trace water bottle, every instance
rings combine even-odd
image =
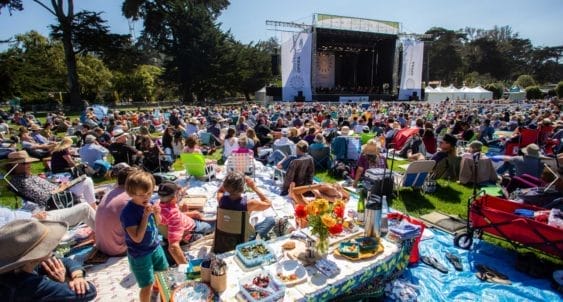
[[[367,196],[367,191],[364,187],[360,185],[359,188],[359,197],[357,207],[357,218],[358,222],[364,222],[365,216],[365,204]]]
[[[382,198],[382,215],[380,233],[381,237],[385,237],[388,232],[388,219],[387,215],[389,212],[389,210],[386,196],[384,195]]]

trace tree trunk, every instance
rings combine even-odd
[[[249,102],[251,101],[249,92],[245,91],[244,93],[246,101]]]
[[[67,82],[69,90],[69,94],[70,104],[73,108],[80,108],[82,105],[79,80],[77,70],[76,56],[73,48],[72,39],[72,32],[70,22],[67,20],[65,20],[65,24],[62,26],[63,30],[63,35],[62,39],[65,55],[65,61],[67,69]]]

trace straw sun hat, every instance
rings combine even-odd
[[[57,246],[60,240],[67,231],[67,224],[64,222],[29,220],[14,220],[0,228],[0,246],[5,247],[0,250],[0,274],[11,271],[22,266],[24,264],[31,261],[39,260],[49,255]]]
[[[24,150],[20,150],[22,151],[15,151],[8,154],[8,157],[9,163],[14,164],[28,163],[35,162],[39,161],[39,159],[30,157],[26,151]]]

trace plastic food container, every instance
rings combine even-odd
[[[261,240],[255,240],[237,245],[235,249],[235,252],[237,256],[245,266],[250,267],[258,266],[259,265],[274,258],[275,254],[268,244],[267,244]]]
[[[283,298],[285,293],[285,285],[271,274],[265,270],[261,270],[244,278],[240,282],[240,291],[246,300],[252,302],[266,302],[277,301]]]
[[[360,249],[359,248],[359,244],[352,242],[341,242],[339,246],[339,253],[346,256],[355,258],[359,256]]]
[[[370,237],[360,237],[353,240],[359,245],[359,248],[360,252],[371,252],[375,251],[378,245],[378,241],[374,238]]]

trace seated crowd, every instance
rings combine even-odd
[[[19,127],[14,138],[21,142],[22,151],[10,146],[7,153],[10,188],[27,202],[23,209],[0,208],[0,240],[4,246],[15,246],[0,253],[0,294],[4,297],[22,296],[29,300],[46,297],[54,301],[87,301],[96,297],[96,287],[86,280],[83,267],[66,258],[50,254],[68,228],[84,223],[94,231],[96,249],[110,256],[126,256],[140,288],[140,301],[148,301],[154,280],[154,272],[168,269],[168,259],[177,264],[187,263],[182,248],[216,231],[215,223],[206,220],[201,212],[191,209],[182,202],[186,190],[173,182],[159,181],[156,199],[152,197],[156,186],[154,174],[170,171],[174,162],[184,153],[211,154],[218,148],[223,149],[218,162],[208,160],[205,165],[217,165],[241,154],[270,166],[281,175],[279,194],[292,200],[294,204],[306,203],[316,197],[332,200],[349,200],[348,192],[341,185],[313,184],[313,176],[321,170],[342,170],[338,176],[350,179],[350,186],[359,187],[369,169],[388,169],[388,150],[393,149],[394,155],[411,162],[430,160],[435,162],[429,178],[456,180],[463,184],[483,185],[501,183],[508,194],[522,188],[544,186],[553,180],[541,161],[547,156],[557,157],[563,147],[559,142],[563,135],[563,117],[554,101],[537,101],[526,107],[516,107],[504,112],[495,104],[477,103],[474,110],[448,102],[439,104],[375,102],[368,107],[351,104],[332,106],[316,103],[305,105],[199,107],[183,106],[166,111],[112,112],[106,116],[95,116],[88,107],[84,121],[70,121],[63,113],[49,114],[43,127],[29,114],[16,112],[9,119]],[[216,194],[218,209],[251,213],[268,209],[273,203],[245,171],[228,171]],[[253,223],[255,236],[268,240],[277,221],[270,216]],[[71,181],[52,182],[56,177],[32,174],[32,163],[41,161],[52,175],[70,175]],[[113,178],[117,180],[111,189],[97,193],[93,179]],[[488,165],[472,171],[470,161],[495,160],[500,166],[497,170]],[[520,145],[527,130],[537,130],[537,136],[530,145]],[[11,130],[0,122],[3,141],[7,142]],[[502,152],[511,144],[516,144],[522,154]],[[245,187],[254,192],[258,197],[247,197]],[[561,190],[563,186],[559,180],[552,189]],[[163,249],[159,241],[159,232],[166,242]],[[485,152],[484,147],[497,150],[495,154]],[[60,132],[68,134],[60,140],[55,135]]]

